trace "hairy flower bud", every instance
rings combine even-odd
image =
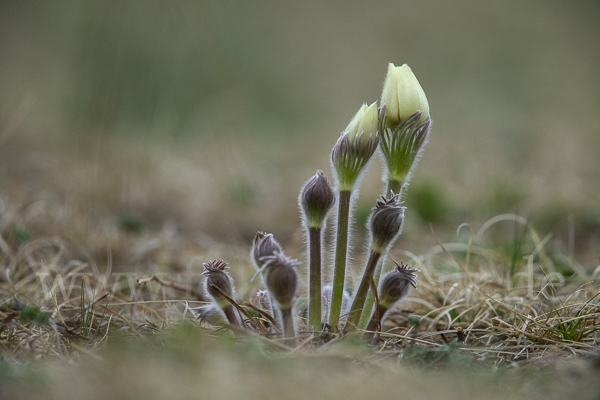
[[[393,63],[389,63],[387,73],[384,84],[381,100],[381,105],[386,107],[386,116],[388,127],[394,127],[400,123],[400,121],[410,116],[419,111],[422,112],[420,119],[421,123],[426,121],[429,116],[429,105],[425,94],[415,75],[407,64],[397,67]]]
[[[225,272],[228,267],[228,263],[222,260],[212,260],[207,263],[203,263],[205,271],[202,273],[206,278],[205,286],[207,294],[214,299],[218,306],[222,309],[230,324],[236,326],[241,326],[239,319],[233,306],[226,297],[233,298],[235,295],[232,279],[229,274]]]
[[[228,300],[221,294],[223,293],[232,298],[233,294],[233,287],[231,277],[225,271],[228,267],[228,263],[222,260],[212,260],[207,263],[203,263],[205,270],[202,274],[206,277],[205,285],[206,284],[206,292],[222,307],[223,307],[229,304]],[[216,289],[217,287],[220,291]]]
[[[382,196],[382,200],[378,200],[370,219],[370,228],[372,239],[371,250],[383,253],[387,248],[397,237],[400,233],[404,219],[404,215],[405,207],[401,206],[402,202],[398,201],[398,195],[394,194],[388,199]]]
[[[327,214],[335,202],[335,194],[322,170],[317,170],[316,174],[306,182],[300,193],[300,204],[304,215],[306,219],[306,223],[309,228],[313,227],[320,228]]]
[[[383,278],[379,291],[379,305],[386,310],[392,307],[396,303],[408,295],[410,291],[410,286],[417,287],[417,277],[416,272],[421,272],[417,269],[413,269],[408,265],[402,262],[399,264],[394,260],[396,268],[390,272]]]
[[[287,257],[281,253],[275,253],[275,255],[264,258],[265,262],[266,270],[265,282],[273,300],[276,302],[281,310],[288,310],[293,306],[298,284],[298,278],[295,266],[300,265],[297,261]]]
[[[374,103],[369,106],[364,104],[353,118],[348,126],[342,133],[332,151],[332,163],[336,172],[336,177],[338,181],[340,190],[351,190],[358,177],[371,158],[379,143],[378,128],[378,117],[377,104]]]
[[[251,252],[251,258],[254,264],[257,269],[261,269],[264,264],[264,260],[260,260],[264,257],[272,256],[276,253],[281,253],[282,249],[281,245],[276,241],[272,234],[258,231],[255,236],[252,247]]]

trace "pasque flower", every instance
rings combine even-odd
[[[387,165],[387,170],[386,174],[387,186],[386,194],[393,193],[400,194],[408,183],[426,142],[429,134],[431,123],[428,101],[422,88],[412,71],[406,64],[397,67],[390,63],[384,85],[381,100],[382,113],[379,126],[381,141],[381,150]]]
[[[386,107],[387,126],[394,127],[402,120],[409,117],[419,111],[421,114],[419,122],[425,122],[429,116],[429,105],[425,94],[415,75],[407,64],[400,66],[396,66],[392,63],[389,63],[387,73],[384,84],[381,100],[381,105]]]

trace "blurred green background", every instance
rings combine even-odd
[[[158,229],[171,222],[182,232],[198,232],[246,244],[257,230],[273,231],[285,243],[301,242],[296,197],[301,186],[319,167],[330,176],[329,151],[360,104],[377,100],[388,62],[409,63],[427,93],[434,122],[431,138],[408,193],[404,246],[420,249],[435,245],[430,226],[442,237],[450,237],[458,225],[466,221],[478,229],[482,222],[498,214],[512,212],[525,216],[544,234],[552,231],[557,244],[587,263],[597,263],[600,246],[600,118],[600,2],[591,0],[421,1],[179,1],[90,1],[41,2],[3,0],[0,4],[0,195],[4,201],[55,201],[68,206],[74,216],[121,216],[125,227]],[[380,190],[380,163],[376,160],[364,180],[357,208],[358,235]]]

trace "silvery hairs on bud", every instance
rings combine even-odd
[[[403,203],[398,200],[398,195],[392,193],[391,197],[387,199],[383,196],[378,201],[371,215],[369,223],[372,240],[372,250],[382,253],[386,251],[387,249],[399,235],[401,231],[404,218],[404,213],[406,208],[402,206]]]
[[[295,268],[300,264],[295,260],[291,259],[278,252],[273,255],[261,258],[265,265],[265,282],[273,300],[277,303],[280,309],[289,309],[293,306],[298,284],[298,276]]]
[[[234,291],[231,277],[225,272],[228,268],[228,263],[222,260],[211,260],[208,262],[203,264],[205,271],[201,274],[206,277],[206,292],[222,306],[229,303],[228,302],[219,291],[212,286],[215,286],[230,297],[234,297]]]
[[[397,267],[385,275],[382,281],[379,292],[379,304],[387,309],[391,308],[393,305],[401,300],[409,294],[411,286],[415,288],[417,287],[417,277],[416,272],[420,272],[420,270],[410,268],[410,265],[402,263],[402,261],[399,263],[394,260],[393,261]]]
[[[253,245],[251,251],[251,259],[255,267],[259,270],[263,267],[265,261],[261,261],[262,258],[272,256],[276,253],[281,253],[282,249],[281,245],[277,242],[272,234],[259,231],[257,232],[253,241]]]
[[[321,227],[323,222],[329,211],[335,203],[335,193],[323,171],[317,170],[316,174],[306,182],[300,193],[299,202],[307,227],[313,227],[317,228]]]
[[[226,297],[233,298],[235,297],[235,291],[232,279],[226,271],[228,268],[228,263],[222,260],[212,260],[203,264],[205,270],[202,274],[206,277],[205,287],[207,294],[214,299],[217,304],[222,310],[230,324],[236,326],[242,326],[233,306]]]

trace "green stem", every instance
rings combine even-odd
[[[322,298],[321,286],[321,227],[308,227],[309,235],[309,250],[310,254],[309,259],[309,324],[315,332],[321,329],[321,296]]]
[[[402,181],[398,180],[388,180],[386,191],[386,197],[390,196],[392,191],[394,192],[392,193],[399,195],[398,198],[402,198],[402,192],[404,188],[404,184]]]
[[[332,327],[336,327],[340,317],[342,302],[344,287],[348,240],[349,219],[351,196],[351,191],[342,189],[339,193],[339,203],[337,232],[336,249],[334,265],[334,273],[329,323]]]
[[[379,260],[381,257],[381,253],[376,251],[371,250],[361,281],[356,291],[355,297],[350,310],[348,320],[345,328],[349,331],[353,331],[358,326],[366,298],[370,288],[370,279],[372,278]]]

